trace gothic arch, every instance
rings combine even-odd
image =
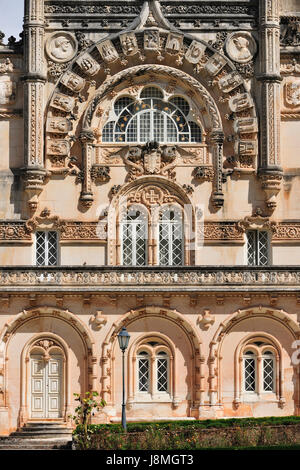
[[[204,360],[201,354],[201,340],[197,332],[181,313],[175,310],[153,306],[147,306],[136,310],[132,310],[124,315],[112,325],[102,345],[102,395],[106,402],[111,406],[115,406],[114,399],[115,390],[114,381],[114,364],[116,352],[118,345],[117,335],[123,326],[127,328],[137,320],[145,318],[162,318],[167,321],[174,323],[182,330],[185,340],[189,346],[189,350],[191,362],[191,406],[196,407],[204,401],[203,392],[204,383],[202,365]],[[152,336],[156,333],[152,330],[151,334]]]
[[[210,353],[209,360],[210,368],[209,372],[210,380],[210,398],[211,404],[216,404],[218,398],[220,399],[222,392],[222,381],[221,366],[223,342],[233,328],[245,319],[266,318],[280,324],[291,336],[293,340],[300,339],[300,327],[283,309],[279,310],[268,306],[256,306],[234,312],[223,322],[219,326],[210,344]],[[273,340],[276,344],[278,351],[282,351],[280,344],[274,337]],[[260,332],[260,335],[268,336],[268,332]],[[296,393],[299,394],[298,383]],[[282,392],[280,395],[280,400],[282,400]],[[246,335],[247,339],[252,335]]]

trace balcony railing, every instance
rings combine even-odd
[[[81,267],[75,266],[53,267],[31,267],[17,266],[0,268],[0,292],[9,291],[89,291],[93,292],[112,291],[168,291],[257,291],[296,291],[300,289],[300,266],[287,266],[262,268],[258,267],[250,268],[246,266],[224,267],[141,267],[99,267],[89,266]]]

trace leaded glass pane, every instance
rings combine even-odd
[[[128,106],[133,102],[132,98],[128,97],[121,97],[116,101],[114,106],[115,114],[118,116],[121,112],[122,110]]]
[[[139,141],[141,142],[145,142],[153,140],[152,138],[151,140],[151,135],[150,122],[151,116],[150,112],[146,112],[139,115]]]
[[[263,390],[272,392],[274,389],[274,362],[273,358],[264,358],[263,361]]]
[[[198,142],[198,143],[202,141],[202,135],[200,127],[195,123],[191,121],[189,123],[191,135],[191,142]]]
[[[139,358],[138,361],[138,390],[141,392],[148,392],[149,390],[149,359],[147,358]]]
[[[173,97],[167,103],[164,99],[164,94],[159,88],[150,86],[144,88],[139,99],[135,100],[127,96],[120,97],[115,103],[114,108],[114,114],[118,116],[117,121],[110,121],[103,127],[102,136],[102,142],[136,142],[144,143],[151,141],[174,143],[181,142],[202,142],[201,128],[194,121],[187,122],[186,116],[189,114],[190,108],[189,103],[181,97]]]
[[[105,142],[113,142],[114,140],[114,130],[115,122],[109,122],[103,127],[102,136],[102,141]]]
[[[159,88],[155,87],[147,87],[145,88],[144,88],[140,96],[142,98],[158,98],[162,99],[163,98],[163,94],[161,90]]]
[[[179,108],[183,113],[186,117],[189,113],[190,109],[189,103],[186,100],[181,97],[174,97],[169,100],[169,101]]]
[[[157,358],[157,390],[160,392],[167,392],[168,390],[168,359],[166,358]]]
[[[245,391],[248,392],[255,392],[256,388],[256,376],[255,363],[255,359],[253,358],[244,358],[244,383]]]

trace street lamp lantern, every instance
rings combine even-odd
[[[129,342],[130,336],[125,327],[123,327],[121,331],[118,335],[118,338],[119,346],[122,352],[122,380],[123,384],[122,403],[122,426],[124,430],[125,432],[127,428],[126,423],[126,414],[125,393],[125,352],[128,346]]]
[[[125,327],[123,327],[121,331],[118,335],[118,339],[120,348],[124,353],[127,348],[129,343],[130,336]]]

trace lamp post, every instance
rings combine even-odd
[[[122,426],[125,432],[127,428],[126,423],[126,415],[125,394],[125,352],[128,346],[130,336],[127,331],[125,327],[123,327],[121,331],[118,335],[119,346],[122,352],[122,380],[123,384],[122,401]]]

